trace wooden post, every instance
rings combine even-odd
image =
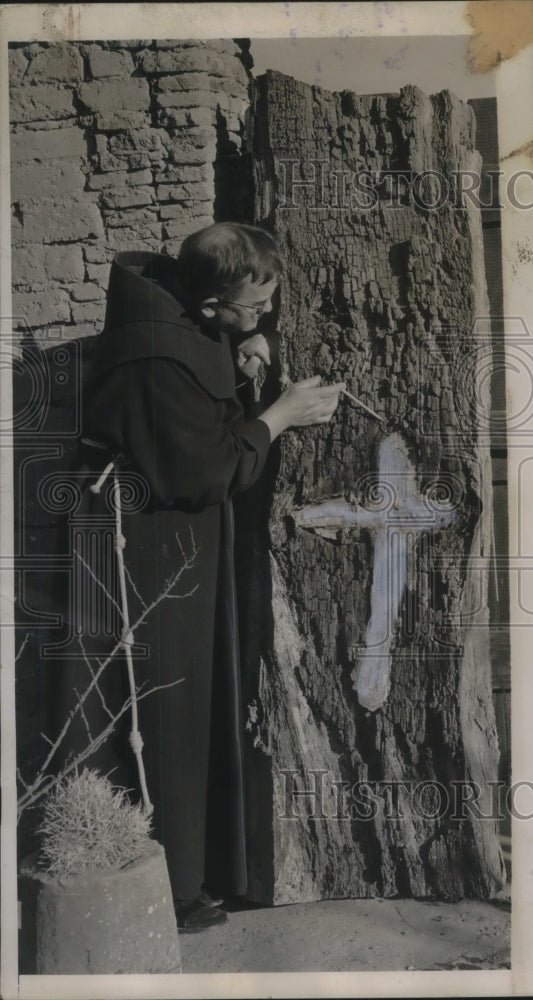
[[[244,498],[239,513],[248,533],[240,552],[242,648],[245,693],[250,899],[276,904],[326,898],[394,895],[451,899],[491,896],[505,879],[496,825],[498,748],[491,694],[487,597],[492,519],[487,386],[491,361],[489,317],[479,212],[472,201],[457,194],[461,172],[480,172],[480,160],[474,146],[474,111],[447,91],[429,98],[412,86],[395,95],[357,97],[347,92],[333,94],[272,71],[257,81],[253,108],[256,222],[273,230],[285,261],[279,317],[279,343],[269,334],[277,358],[264,389],[264,400],[286,382],[319,373],[325,381],[345,380],[349,391],[384,418],[382,424],[344,398],[331,424],[286,433],[272,459],[263,490]],[[382,546],[385,521],[394,535],[394,507],[405,492],[399,471],[377,466],[381,443],[388,437],[398,442],[419,498],[431,514],[448,508],[454,515],[430,530],[412,522],[401,528],[404,582],[391,603],[390,632],[380,637],[367,632],[376,595],[374,559],[378,529],[368,515],[378,510]],[[390,686],[384,703],[372,710],[361,706],[356,691],[359,667],[372,656],[371,640],[387,652]],[[334,500],[349,506],[360,520],[317,527],[303,523],[302,510]]]

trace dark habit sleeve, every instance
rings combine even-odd
[[[151,358],[125,364],[108,371],[86,400],[84,423],[84,435],[106,444],[113,454],[120,453],[146,478],[157,501],[166,506],[197,510],[222,501],[252,485],[262,471],[270,444],[270,431],[261,419],[245,421],[242,409],[236,399],[215,400],[187,370],[177,362],[162,358]]]

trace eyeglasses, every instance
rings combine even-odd
[[[218,304],[227,305],[236,305],[248,310],[257,315],[262,315],[266,307],[271,300],[270,298],[267,299],[252,305],[232,300],[217,299]]]

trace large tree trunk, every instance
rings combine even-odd
[[[346,380],[348,390],[383,417],[381,423],[343,396],[331,424],[285,433],[271,464],[266,491],[249,496],[241,516],[248,519],[246,552],[241,552],[244,686],[248,709],[247,748],[250,899],[276,904],[335,897],[412,895],[422,897],[490,896],[505,879],[495,821],[478,816],[491,814],[499,753],[491,697],[487,596],[492,520],[490,465],[485,413],[491,341],[475,318],[488,316],[479,212],[445,196],[454,171],[480,170],[472,110],[447,91],[430,98],[411,86],[396,96],[358,97],[351,93],[332,94],[272,71],[257,81],[254,110],[254,151],[256,166],[256,222],[273,228],[286,264],[281,293],[279,358],[264,388],[264,400],[284,382],[320,373],[325,381]],[[386,183],[379,188],[377,204],[365,206],[360,188],[385,169],[440,174],[403,186],[398,200]],[[461,806],[465,782],[475,783],[476,807]],[[355,191],[352,175],[362,169],[373,173]],[[405,782],[396,794],[386,789],[386,782]],[[324,184],[293,185],[291,181],[321,179]]]

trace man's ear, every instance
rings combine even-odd
[[[214,297],[203,300],[200,304],[200,312],[205,318],[210,319],[216,315],[216,310],[212,307],[218,303],[217,298]]]

